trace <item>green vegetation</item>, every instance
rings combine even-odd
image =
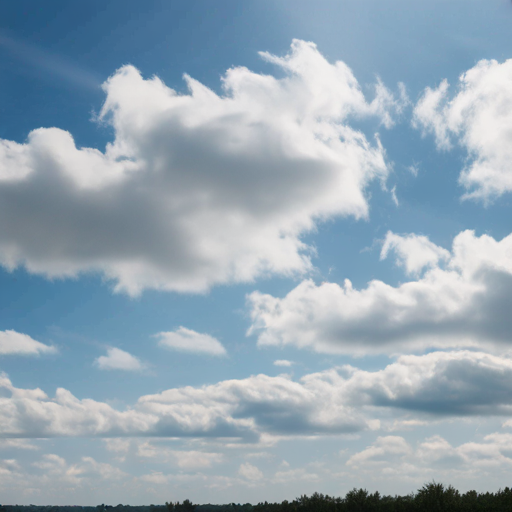
[[[40,506],[0,505],[0,512],[410,512],[459,512],[478,512],[482,511],[503,512],[512,512],[512,489],[507,487],[494,493],[478,493],[472,490],[462,494],[451,486],[446,487],[441,483],[432,482],[425,485],[414,494],[403,496],[381,496],[379,492],[371,493],[364,489],[354,489],[348,492],[344,498],[315,493],[309,497],[304,495],[291,502],[273,503],[261,502],[256,505],[249,504],[203,505],[194,505],[189,499],[182,502],[169,502],[164,505],[134,506],[123,505],[111,506],[102,504],[95,507],[63,506]]]

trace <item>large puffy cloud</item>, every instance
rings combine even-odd
[[[106,99],[99,119],[112,125],[116,139],[103,152],[90,148],[77,148],[71,134],[57,128],[40,128],[31,132],[25,144],[0,139],[0,263],[10,269],[22,264],[28,271],[52,277],[72,276],[85,271],[97,271],[116,283],[116,289],[135,294],[146,288],[185,291],[203,291],[216,283],[251,281],[259,275],[303,273],[312,267],[307,249],[299,237],[314,227],[317,221],[339,215],[367,216],[368,206],[364,192],[370,180],[386,178],[388,172],[384,151],[378,140],[374,145],[348,124],[350,119],[375,115],[385,126],[392,124],[391,113],[400,106],[385,87],[378,82],[374,101],[368,103],[350,69],[342,62],[328,63],[312,43],[294,41],[290,53],[282,58],[265,53],[261,56],[285,72],[283,78],[257,74],[243,67],[228,69],[222,81],[224,95],[219,95],[186,75],[189,94],[178,94],[157,78],[144,79],[132,65],[121,68],[104,84]]]
[[[445,80],[435,89],[427,88],[415,108],[413,123],[424,131],[433,133],[439,149],[449,149],[454,139],[467,150],[470,160],[466,168],[461,172],[460,179],[461,184],[468,189],[468,196],[487,200],[512,190],[512,169],[510,164],[512,157],[512,59],[499,64],[496,60],[482,60],[474,67],[461,75],[457,93],[452,99],[448,99],[449,83]]]
[[[427,421],[456,416],[500,416],[512,414],[512,360],[478,352],[459,351],[455,352],[436,352],[421,356],[403,356],[382,370],[370,372],[348,366],[307,375],[296,381],[287,376],[272,377],[260,375],[238,380],[226,380],[209,386],[173,388],[157,394],[143,396],[132,406],[121,412],[105,403],[87,399],[80,400],[64,389],[59,389],[52,400],[41,390],[16,389],[4,374],[0,382],[0,437],[34,438],[75,436],[96,437],[128,437],[236,438],[240,441],[253,442],[269,436],[277,440],[284,437],[329,435],[355,432],[367,429],[392,428],[393,420],[403,418],[411,423],[415,418]],[[118,442],[111,445],[112,450],[126,450],[128,445]],[[146,452],[151,454],[151,445],[145,445]],[[186,455],[172,452],[178,458]]]
[[[344,403],[337,394],[337,383],[330,374],[315,374],[296,383],[286,376],[271,377],[262,374],[244,379],[223,381],[217,384],[199,388],[189,387],[171,389],[158,394],[141,397],[138,402],[138,407],[160,418],[157,430],[173,435],[182,432],[189,435],[200,432],[213,436],[252,437],[264,433],[280,436],[331,434],[358,431],[372,426],[352,407]]]
[[[322,352],[360,355],[370,353],[406,353],[422,351],[429,348],[476,347],[503,351],[511,348],[512,319],[510,312],[512,301],[512,234],[499,241],[487,235],[478,237],[471,231],[464,231],[455,238],[451,253],[433,244],[424,237],[410,235],[405,237],[388,233],[381,256],[384,257],[392,251],[397,252],[397,261],[413,273],[419,273],[418,278],[395,287],[378,280],[371,281],[366,288],[359,290],[353,288],[350,281],[346,280],[343,286],[333,283],[316,284],[310,280],[305,280],[283,298],[255,292],[248,297],[253,323],[248,333],[258,333],[258,345],[263,346],[277,346],[290,345]]]

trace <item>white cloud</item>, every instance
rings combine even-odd
[[[397,264],[404,266],[407,274],[418,274],[426,267],[437,267],[440,261],[447,261],[450,257],[450,252],[432,243],[427,237],[413,234],[401,236],[388,231],[384,241],[380,256],[381,260],[385,259],[391,251],[394,251],[397,257]]]
[[[348,366],[306,375],[296,381],[287,376],[272,377],[260,375],[238,380],[233,379],[206,386],[173,388],[157,394],[141,396],[133,406],[120,411],[105,403],[87,399],[80,400],[64,389],[58,389],[54,398],[49,398],[43,391],[15,388],[5,375],[0,376],[0,437],[108,437],[215,438],[227,446],[249,446],[259,440],[261,445],[270,440],[272,444],[283,438],[354,433],[363,430],[395,429],[397,423],[412,425],[423,424],[416,421],[438,421],[443,418],[477,416],[510,416],[512,412],[512,359],[478,352],[457,351],[453,352],[435,352],[420,356],[402,356],[381,370],[370,372]],[[138,446],[139,457],[163,457],[185,467],[193,457],[201,457],[202,465],[219,462],[219,456],[211,453],[173,450],[146,441]],[[109,441],[108,450],[122,453],[129,449],[128,444]]]
[[[512,291],[512,234],[499,241],[487,235],[476,237],[473,231],[464,231],[455,237],[451,254],[422,237],[414,236],[402,237],[388,232],[382,254],[386,256],[392,248],[397,255],[398,263],[405,265],[406,271],[418,273],[425,267],[429,268],[420,278],[394,287],[378,280],[371,281],[366,288],[357,291],[347,279],[343,287],[333,282],[316,285],[312,280],[305,280],[282,299],[257,292],[248,295],[248,301],[253,322],[248,334],[257,333],[259,346],[278,346],[291,345],[320,352],[359,355],[371,353],[384,353],[391,354],[423,351],[429,348],[479,347],[491,350],[512,349],[510,344]],[[440,267],[441,259],[446,262]]]
[[[137,405],[138,410],[143,410],[159,418],[155,431],[178,436],[238,437],[255,442],[263,433],[281,436],[294,435],[309,435],[352,432],[366,428],[365,420],[350,406],[346,406],[337,396],[335,383],[330,381],[331,375],[315,374],[298,382],[293,381],[287,376],[270,377],[262,374],[239,380],[233,379],[198,388],[187,387],[171,389],[155,395],[147,395],[140,398]]]
[[[106,449],[111,452],[120,453],[124,453],[128,452],[131,443],[129,439],[121,438],[108,438],[103,440],[105,444]]]
[[[146,441],[138,445],[137,451],[137,455],[143,458],[155,460],[159,462],[166,463],[172,462],[177,465],[180,469],[188,470],[208,468],[223,461],[224,456],[220,453],[200,451],[196,450],[178,450],[170,448],[161,444],[153,444]]]
[[[392,113],[401,106],[379,82],[373,102],[367,102],[355,77],[343,62],[328,63],[312,43],[294,40],[290,54],[281,58],[263,52],[261,57],[277,66],[282,78],[257,74],[243,67],[229,69],[222,80],[223,94],[219,95],[185,74],[189,94],[179,95],[157,78],[144,79],[132,65],[119,69],[103,86],[107,96],[99,119],[112,125],[116,139],[103,152],[90,148],[77,148],[71,134],[57,128],[40,128],[31,132],[25,144],[0,139],[0,263],[10,270],[22,264],[29,272],[51,277],[75,276],[81,272],[98,271],[116,283],[116,290],[135,295],[147,288],[201,293],[217,283],[247,282],[271,274],[291,275],[311,270],[310,251],[299,238],[314,228],[317,222],[335,216],[365,217],[369,212],[364,190],[372,180],[384,180],[389,172],[381,142],[371,145],[362,133],[350,127],[349,119],[374,115],[389,127]]]
[[[7,450],[11,449],[22,450],[39,450],[39,446],[33,444],[25,439],[0,439],[0,450]]]
[[[263,475],[262,471],[255,466],[249,463],[242,463],[239,468],[239,475],[251,481],[257,481],[263,479]]]
[[[385,436],[383,437],[378,437],[374,444],[359,452],[349,458],[346,465],[354,466],[365,465],[370,461],[372,462],[385,460],[387,462],[394,456],[403,456],[408,454],[412,451],[410,447],[403,437],[397,436]]]
[[[173,454],[177,460],[177,465],[182,469],[188,470],[200,468],[208,468],[215,464],[220,463],[223,459],[223,455],[218,453],[212,453],[197,451],[198,450],[181,451],[175,450]]]
[[[223,345],[215,338],[207,334],[203,334],[184,327],[180,327],[173,332],[161,332],[155,335],[159,340],[158,344],[163,347],[180,351],[201,354],[206,354],[216,356],[225,356],[227,353]]]
[[[123,412],[117,411],[107,404],[89,399],[80,400],[75,397],[66,389],[58,388],[54,399],[50,399],[41,389],[25,389],[15,388],[5,374],[0,374],[0,387],[3,391],[12,393],[10,397],[0,396],[0,437],[32,437],[36,438],[78,436],[108,436],[125,435],[135,433],[148,432],[157,419],[146,414],[129,409]]]
[[[107,480],[117,480],[127,476],[124,472],[117,468],[107,463],[101,463],[88,456],[82,457],[81,462],[76,464],[68,464],[64,458],[55,454],[45,454],[40,461],[34,463],[33,466],[44,471],[46,477],[56,480],[60,483],[65,482],[74,485],[82,483],[82,479],[88,479],[92,477],[100,477]]]
[[[56,351],[55,347],[49,346],[37,341],[25,334],[19,333],[13,330],[7,330],[5,331],[0,331],[0,355],[37,355],[47,353],[55,353]]]
[[[113,370],[136,371],[140,371],[143,367],[141,361],[136,357],[123,350],[114,347],[107,350],[107,355],[98,357],[95,361],[96,366],[103,370]]]
[[[286,360],[275,360],[273,364],[276,366],[283,367],[290,367],[294,364],[292,361]]]
[[[391,196],[394,203],[397,207],[399,206],[399,202],[396,193],[396,184],[391,190]]]
[[[486,436],[479,442],[471,441],[455,446],[439,435],[432,436],[413,446],[402,437],[396,436],[380,437],[371,445],[347,459],[347,466],[369,473],[377,472],[382,475],[390,477],[417,475],[424,481],[434,476],[438,479],[460,475],[467,477],[477,477],[490,470],[505,470],[510,471],[512,467],[512,458],[510,458],[510,443],[512,439],[512,435],[497,432]]]
[[[439,149],[449,149],[454,139],[467,150],[470,160],[469,164],[461,171],[460,182],[468,191],[466,197],[480,198],[486,201],[512,190],[512,171],[510,164],[512,157],[512,59],[499,64],[496,60],[481,60],[472,68],[460,76],[458,92],[452,99],[448,99],[449,83],[444,79],[436,90],[427,88],[415,108],[413,125],[423,129],[424,133],[433,132]]]

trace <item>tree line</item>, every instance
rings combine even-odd
[[[119,504],[115,507],[103,504],[95,507],[63,506],[42,506],[0,505],[0,512],[460,512],[512,512],[512,489],[507,487],[496,492],[479,493],[475,491],[461,493],[452,486],[445,487],[442,483],[430,482],[414,493],[404,496],[381,495],[379,492],[371,493],[364,489],[353,489],[343,497],[337,497],[316,493],[310,496],[304,495],[290,502],[286,500],[280,503],[261,502],[255,505],[249,504],[235,504],[215,505],[211,504],[195,505],[189,500],[172,502],[167,502],[163,505],[133,506]]]

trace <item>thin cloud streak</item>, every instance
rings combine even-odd
[[[59,56],[53,54],[39,47],[12,37],[0,31],[0,48],[19,60],[35,68],[38,68],[51,74],[76,87],[83,88],[90,90],[101,90],[101,80],[93,73]]]

